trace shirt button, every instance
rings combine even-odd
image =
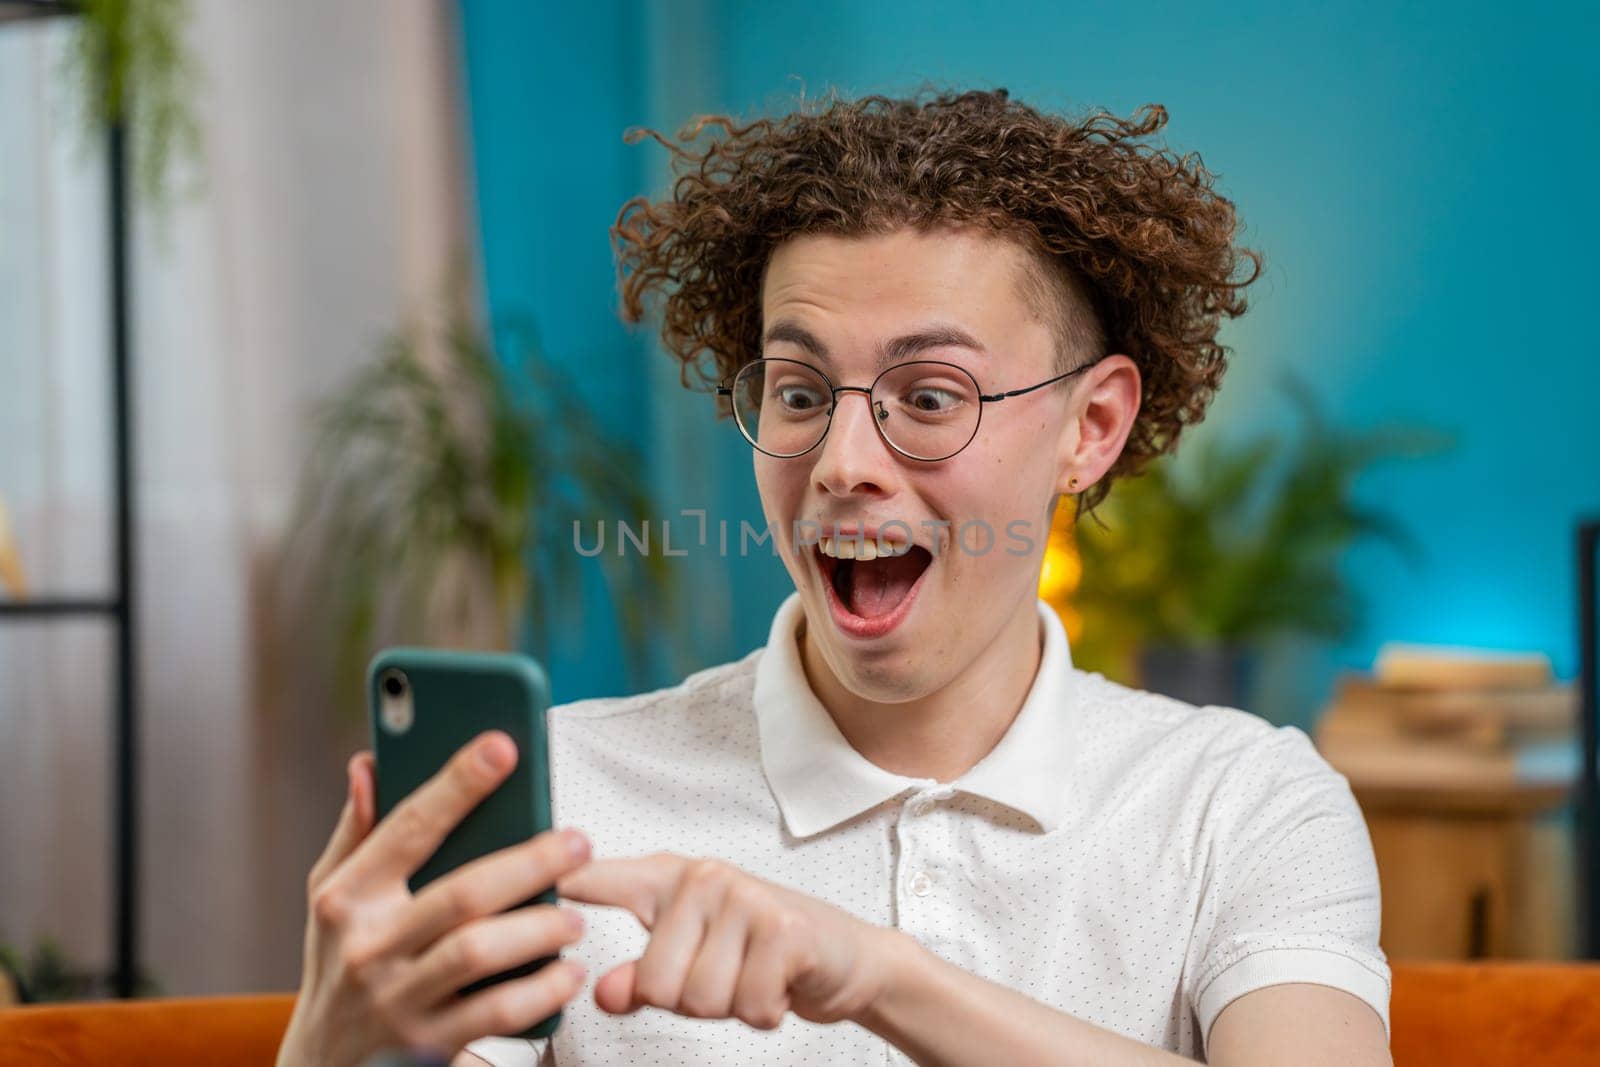
[[[933,879],[924,871],[917,871],[912,877],[909,884],[910,891],[916,896],[920,897],[927,896],[933,889]]]

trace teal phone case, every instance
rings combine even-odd
[[[550,705],[549,682],[539,663],[521,654],[466,652],[413,648],[390,648],[377,654],[367,672],[370,732],[377,766],[377,814],[380,819],[433,775],[463,746],[486,730],[501,729],[514,740],[519,760],[511,776],[456,827],[436,852],[409,880],[412,891],[479,857],[522,842],[553,827],[545,714]],[[382,720],[382,678],[390,669],[402,672],[411,691],[412,721],[404,732],[397,733]],[[496,983],[529,975],[558,958],[550,955],[477,981],[459,991],[466,996]],[[559,1011],[518,1036],[548,1038],[561,1022]],[[553,886],[518,906],[558,901]]]

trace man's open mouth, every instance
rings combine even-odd
[[[919,545],[899,546],[891,555],[876,555],[876,543],[869,539],[863,542],[867,549],[862,553],[855,538],[824,538],[813,548],[824,580],[830,583],[842,605],[855,616],[868,619],[886,616],[899,607],[932,560],[931,552]]]

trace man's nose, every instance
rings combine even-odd
[[[863,492],[886,493],[895,465],[894,456],[875,426],[876,408],[866,392],[850,390],[837,393],[829,429],[820,447],[820,453],[812,474],[819,485],[833,495],[842,496]]]

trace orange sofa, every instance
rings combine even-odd
[[[1600,1062],[1600,964],[1496,962],[1483,963],[1393,964],[1392,1047],[1396,1067],[1501,1067],[1593,1067]],[[122,1067],[179,1067],[186,1064],[270,1065],[294,1001],[290,994],[113,1002],[0,1009],[0,1063],[52,1067],[112,1064]]]

